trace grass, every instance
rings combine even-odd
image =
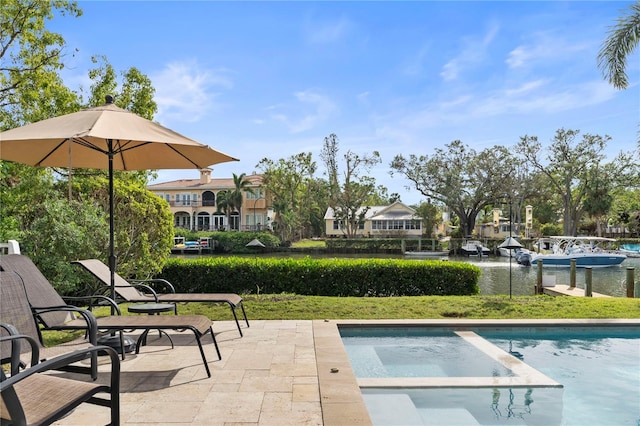
[[[323,240],[319,240],[306,239],[298,241],[292,243],[292,247],[297,248],[325,248],[326,246],[325,241]]]
[[[511,299],[507,296],[422,296],[378,298],[303,296],[292,294],[251,294],[243,296],[245,307],[249,320],[300,320],[333,319],[473,319],[571,319],[640,318],[640,299],[622,298],[598,298],[535,296],[518,296]],[[201,303],[179,304],[179,313],[184,315],[191,314],[204,315],[216,321],[233,320],[227,304]],[[69,340],[69,333],[52,331],[43,333],[47,345],[54,345]],[[98,316],[111,314],[108,307],[101,307],[93,311]],[[129,304],[120,305],[123,315],[128,315],[127,308]]]
[[[616,298],[594,298],[535,296],[519,296],[511,299],[507,296],[422,296],[378,298],[303,296],[292,294],[284,294],[264,295],[244,295],[244,303],[249,319],[278,320],[347,319],[434,319],[443,318],[504,319],[585,318],[640,318],[640,299]],[[208,303],[179,304],[179,313],[184,314],[196,314],[205,315],[215,320],[230,320],[231,316],[227,305]],[[105,315],[109,314],[107,308],[101,308],[95,313]],[[122,310],[125,314],[127,304],[122,304]]]

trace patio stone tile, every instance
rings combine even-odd
[[[310,361],[306,361],[301,362],[291,363],[276,363],[272,364],[270,369],[271,375],[288,376],[315,376],[317,373],[317,369],[315,363]]]
[[[320,398],[319,377],[325,373],[317,370],[313,321],[258,321],[251,321],[251,328],[243,328],[244,337],[240,338],[234,321],[215,322],[214,328],[223,359],[218,360],[209,336],[202,340],[212,377],[207,377],[195,339],[189,333],[169,332],[176,346],[172,350],[166,337],[158,339],[156,332],[151,332],[147,346],[143,347],[140,354],[128,354],[121,364],[121,422],[123,426],[149,425],[264,426],[323,425],[323,415],[321,402],[338,400],[342,395],[339,388],[329,389],[329,398]],[[84,403],[56,425],[84,425],[105,424],[109,422],[109,409]],[[101,359],[99,382],[108,382],[110,365]],[[72,377],[86,379],[81,374]]]
[[[317,385],[313,384],[293,384],[293,393],[292,400],[295,402],[300,402],[319,401],[320,399],[319,390]]]
[[[212,393],[202,405],[194,420],[196,422],[204,422],[208,420],[224,422],[258,422],[263,401],[264,396],[264,392],[242,392],[221,393]]]
[[[292,392],[293,382],[292,377],[287,377],[268,376],[264,377],[246,377],[242,382],[239,389],[240,392],[282,392]]]
[[[192,423],[203,402],[173,401],[165,401],[151,400],[141,405],[129,420],[145,423]]]
[[[262,411],[275,411],[285,413],[291,410],[292,402],[292,394],[287,392],[266,392],[264,396],[262,407]]]

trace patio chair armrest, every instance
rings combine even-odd
[[[77,301],[88,300],[88,310],[91,311],[93,307],[102,306],[107,305],[114,309],[117,315],[122,315],[118,305],[114,300],[107,296],[103,295],[95,294],[97,295],[85,296],[66,296],[62,297],[64,301]],[[94,303],[95,299],[98,303]]]
[[[31,365],[33,366],[39,363],[39,345],[37,341],[30,336],[19,334],[17,329],[13,326],[9,324],[3,324],[0,326],[12,334],[0,337],[0,342],[11,341],[11,353],[10,366],[11,375],[18,374],[21,366],[24,366],[20,356],[22,352],[21,349],[21,344],[20,340],[26,340],[31,347]]]
[[[18,335],[19,333],[16,327],[11,324],[7,323],[0,323],[0,328],[4,329],[8,334],[9,335]]]
[[[120,377],[120,363],[117,352],[112,348],[107,346],[101,345],[78,350],[46,360],[35,365],[7,378],[1,382],[1,388],[3,392],[32,375],[51,370],[56,370],[69,365],[83,360],[95,353],[97,355],[105,352],[110,357],[111,365],[110,389],[112,397],[119,399]]]
[[[138,282],[137,280],[132,280],[132,283],[129,285],[140,291],[140,293],[147,295],[152,295],[157,303],[159,300],[157,292],[150,286],[146,284]]]
[[[148,279],[146,280],[132,280],[133,282],[140,283],[145,283],[160,284],[165,288],[169,290],[164,292],[176,293],[175,288],[168,280],[164,279]]]
[[[70,305],[65,305],[61,306],[42,308],[32,307],[32,310],[39,323],[44,324],[44,322],[40,320],[40,315],[49,312],[66,311],[79,314],[84,319],[87,324],[87,334],[91,344],[96,345],[97,343],[97,329],[98,331],[97,321],[94,315],[90,311]]]

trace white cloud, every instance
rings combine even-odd
[[[462,43],[463,45],[459,54],[444,65],[440,74],[444,81],[452,81],[458,78],[459,73],[470,67],[483,61],[486,56],[486,51],[498,33],[499,29],[499,25],[495,23],[491,23],[488,29],[482,38],[472,37],[462,37]]]
[[[289,129],[290,133],[297,133],[312,129],[319,123],[324,122],[336,109],[335,104],[326,96],[311,90],[301,91],[293,94],[298,102],[294,105],[286,108],[298,112],[306,110],[311,110],[300,118],[291,118],[296,114],[292,112],[289,116],[285,113],[275,113],[271,115],[273,119],[284,123]],[[269,109],[275,110],[285,108],[281,105],[269,107]]]
[[[334,43],[342,40],[347,34],[351,25],[350,21],[346,17],[341,17],[335,20],[324,22],[309,22],[306,26],[306,37],[309,42],[319,44]]]
[[[174,62],[169,64],[162,70],[151,77],[153,84],[156,89],[155,99],[158,104],[158,117],[168,119],[187,122],[195,122],[199,120],[215,107],[214,98],[218,95],[211,90],[215,88],[224,89],[231,89],[233,85],[231,80],[227,76],[228,72],[224,70],[202,70],[196,62],[187,63]]]
[[[540,62],[552,63],[559,59],[569,59],[574,53],[584,51],[590,47],[586,42],[573,42],[565,40],[556,34],[541,32],[532,35],[530,42],[521,45],[510,51],[508,57],[505,61],[510,69],[519,69],[529,67],[533,64]]]
[[[516,96],[530,92],[535,89],[539,88],[546,84],[545,80],[540,79],[538,80],[523,83],[519,87],[511,89],[506,89],[504,93],[508,96]]]

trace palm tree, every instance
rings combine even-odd
[[[230,231],[230,214],[232,209],[232,205],[230,202],[231,198],[230,196],[231,192],[227,190],[222,190],[217,193],[216,200],[217,211],[224,213],[227,219],[227,226]]]
[[[628,57],[637,46],[640,39],[640,0],[629,7],[628,13],[619,18],[617,24],[611,27],[607,37],[598,55],[598,65],[607,80],[617,89],[626,89],[628,86],[628,78],[625,70]]]
[[[234,190],[229,193],[229,199],[227,202],[231,201],[231,208],[239,213],[239,218],[238,229],[242,229],[241,225],[243,197],[244,192],[254,193],[252,189],[248,186],[252,183],[245,179],[246,175],[245,173],[240,174],[239,176],[234,173],[233,176],[234,186]]]

